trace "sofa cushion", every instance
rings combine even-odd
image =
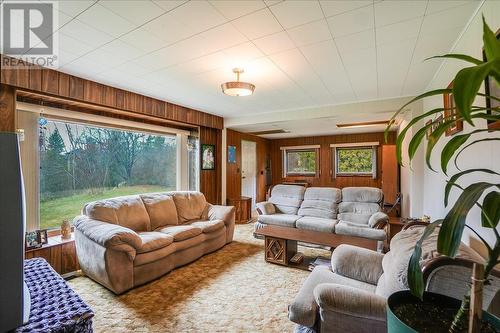
[[[390,250],[384,257],[382,261],[383,273],[379,279],[377,285],[376,294],[386,297],[399,290],[408,289],[407,273],[408,263],[413,251],[415,244],[420,238],[425,228],[411,228],[397,233],[392,239],[390,245]],[[438,228],[422,243],[422,260],[426,260],[430,259],[437,254],[437,241],[439,229]]]
[[[386,233],[384,229],[376,229],[372,228],[367,225],[364,225],[353,223],[346,221],[340,220],[335,227],[335,233],[341,235],[345,235],[361,237],[376,240],[382,241],[386,239]]]
[[[271,195],[269,202],[273,203],[276,209],[276,213],[291,214],[296,215],[304,197],[305,187],[296,185],[277,185],[272,188]]]
[[[304,230],[307,230],[323,232],[333,233],[337,222],[337,220],[315,217],[306,216],[299,218],[296,222],[296,228]]]
[[[158,232],[139,232],[138,234],[142,241],[142,245],[138,250],[137,248],[137,253],[143,253],[153,251],[167,246],[173,243],[174,239],[171,235],[166,234]]]
[[[174,244],[170,244],[170,245],[157,249],[156,250],[137,254],[133,262],[134,266],[138,266],[150,263],[156,261],[161,260],[170,255],[176,251],[176,247]]]
[[[146,231],[150,230],[150,219],[143,202],[138,195],[133,195],[131,196],[126,196],[113,198],[89,203],[84,206],[83,213],[93,219],[110,223],[117,224],[136,231]]]
[[[339,213],[347,213],[364,214],[371,215],[375,213],[380,211],[381,209],[380,205],[377,203],[354,202],[350,202],[344,201],[340,203],[338,207]]]
[[[337,206],[341,199],[341,192],[338,188],[316,187],[306,188],[303,201],[298,212],[298,215],[319,217],[323,218],[332,219],[336,217],[337,211]]]
[[[281,226],[290,227],[294,228],[296,225],[296,221],[301,217],[297,215],[287,214],[274,214],[272,215],[261,215],[258,217],[258,221],[264,224],[275,225]]]
[[[178,225],[176,226],[169,226],[157,229],[156,231],[167,234],[172,236],[175,242],[185,240],[199,235],[202,233],[202,229],[198,227],[190,225]]]
[[[168,225],[178,225],[178,219],[177,210],[174,202],[172,196],[165,193],[152,193],[150,194],[144,194],[140,196],[150,217],[151,229],[152,230]]]
[[[378,203],[382,202],[383,197],[383,193],[381,189],[372,187],[346,187],[342,189],[342,202],[367,202]]]
[[[192,220],[198,220],[204,218],[203,214],[207,214],[207,203],[203,193],[199,192],[187,191],[179,191],[175,192],[171,192],[177,209],[178,219],[180,223],[184,223],[188,222]]]
[[[337,219],[340,220],[347,221],[351,223],[363,225],[368,225],[368,223],[372,214],[368,214],[348,213],[340,213],[337,215]]]
[[[223,220],[211,220],[209,221],[198,221],[190,223],[190,225],[196,227],[201,228],[203,233],[210,233],[218,230],[224,227],[225,224],[224,224]]]

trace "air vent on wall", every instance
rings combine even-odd
[[[248,134],[258,135],[262,135],[277,134],[288,133],[290,132],[282,129],[276,129],[274,130],[269,130],[261,131],[251,132]]]

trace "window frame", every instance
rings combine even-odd
[[[16,108],[16,112],[20,111],[34,114],[38,117],[43,117],[50,121],[62,122],[107,129],[144,133],[151,135],[159,135],[176,137],[177,158],[176,167],[177,176],[176,185],[176,190],[188,190],[188,185],[187,176],[188,171],[187,152],[187,145],[179,143],[186,142],[189,135],[198,136],[199,129],[196,131],[163,126],[122,119],[61,109],[53,107],[43,106],[22,102],[18,102]],[[36,148],[36,165],[31,166],[32,170],[28,172],[36,171],[37,197],[37,214],[36,221],[27,221],[26,230],[33,230],[40,229],[41,225],[40,210],[40,152]],[[58,227],[48,229],[48,233],[49,237],[61,234]],[[17,128],[22,129],[26,124],[20,123],[16,123]],[[200,188],[200,176],[196,179],[197,187]],[[179,177],[179,171],[183,173],[183,177]],[[199,168],[199,161],[196,162]],[[183,148],[186,148],[184,153]],[[182,178],[181,183],[179,178]]]
[[[281,147],[282,153],[282,174],[283,178],[300,177],[318,177],[320,173],[319,159],[320,149],[320,145],[312,145],[308,146],[301,146]],[[315,156],[315,172],[288,172],[288,153],[292,153],[294,152],[314,152]]]
[[[332,150],[333,161],[332,174],[332,178],[343,177],[372,177],[373,179],[377,179],[377,174],[378,170],[377,166],[378,160],[378,150],[379,142],[367,142],[363,143],[337,144],[331,144],[330,146]],[[371,162],[372,160],[372,170],[369,172],[339,172],[338,167],[338,151],[343,150],[349,150],[351,149],[371,149],[372,153]]]

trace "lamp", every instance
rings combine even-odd
[[[248,96],[254,93],[255,87],[253,84],[239,81],[240,75],[244,70],[240,68],[234,68],[233,71],[237,76],[237,80],[223,83],[221,86],[223,93],[230,96]]]

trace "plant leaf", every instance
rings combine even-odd
[[[422,299],[424,290],[425,288],[423,278],[422,270],[420,266],[420,261],[422,253],[422,247],[423,241],[429,237],[434,231],[437,226],[441,224],[443,220],[437,220],[426,226],[424,231],[421,237],[415,245],[414,250],[408,264],[407,277],[408,275],[408,282],[410,290],[413,295]]]
[[[454,164],[457,169],[459,169],[457,164],[458,158],[463,151],[467,148],[475,144],[485,141],[500,141],[500,138],[485,138],[483,139],[479,139],[472,142],[462,148],[456,155],[454,160]],[[474,131],[466,135],[470,135],[476,133],[476,131]],[[489,131],[487,130],[479,130],[482,131]]]
[[[471,135],[457,135],[448,141],[441,153],[441,168],[445,175],[447,175],[447,166],[451,158],[454,154],[458,148],[459,148],[467,141],[470,136]]]
[[[500,219],[500,192],[493,191],[487,194],[484,199],[482,205],[481,218],[482,222],[482,226],[488,228],[496,228]]]
[[[484,62],[471,56],[460,54],[444,54],[446,55],[434,56],[424,59],[427,60],[438,58],[450,58],[457,59],[465,61],[478,65],[483,63]]]
[[[444,201],[445,206],[448,206],[449,199],[449,195],[452,187],[456,184],[458,179],[464,175],[475,172],[481,172],[491,174],[500,175],[500,174],[496,172],[489,169],[479,168],[477,169],[469,169],[458,173],[453,175],[447,182],[445,186]]]
[[[444,218],[439,234],[437,248],[439,253],[451,257],[455,257],[459,247],[465,225],[467,215],[472,207],[479,199],[485,190],[493,186],[500,187],[500,185],[483,182],[479,182],[470,185],[465,188],[451,209]]]
[[[472,67],[462,68],[456,75],[453,82],[453,97],[459,113],[469,124],[473,125],[471,117],[471,108],[475,98],[485,78],[491,71],[495,60]]]
[[[420,144],[425,136],[426,132],[428,128],[429,127],[433,125],[433,123],[432,123],[425,125],[415,133],[415,134],[410,141],[408,148],[408,153],[410,161],[413,159]]]
[[[500,55],[500,42],[497,40],[495,35],[488,25],[485,20],[484,16],[484,14],[482,18],[483,20],[483,41],[486,58],[489,61],[499,57]]]

